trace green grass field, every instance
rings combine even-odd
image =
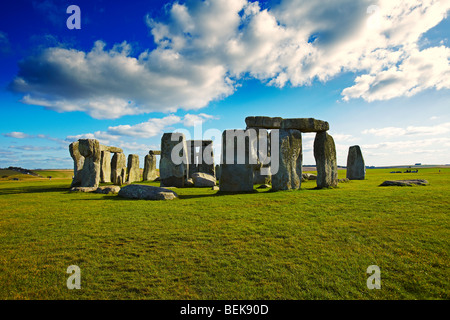
[[[333,189],[315,190],[315,181],[303,182],[302,190],[279,192],[260,190],[252,194],[220,195],[209,189],[176,189],[180,199],[169,201],[126,200],[114,195],[108,195],[67,192],[71,181],[66,177],[17,181],[0,180],[0,299],[9,299],[450,299],[449,253],[450,249],[450,169],[429,168],[412,174],[389,174],[391,170],[377,169],[367,170],[367,180],[344,183]],[[427,178],[431,185],[412,187],[377,187],[385,179]],[[366,285],[368,265],[378,265],[381,269],[381,290],[369,290]],[[81,268],[81,290],[70,290],[66,287],[67,269],[72,264]],[[345,177],[345,171],[339,171],[339,178]],[[44,175],[58,176],[47,171]]]

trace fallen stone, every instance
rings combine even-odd
[[[317,176],[313,174],[307,173],[302,173],[302,180],[317,180]]]
[[[102,187],[98,187],[94,192],[94,193],[109,194],[118,194],[121,188],[118,186],[100,186]]]
[[[73,187],[69,190],[72,192],[93,192],[97,190],[97,187]]]
[[[344,179],[338,179],[338,183],[346,183],[350,181],[350,179],[346,178],[342,178]]]
[[[298,130],[302,132],[323,132],[329,130],[329,126],[328,122],[311,118],[293,118],[289,119],[284,119],[281,123],[281,129],[294,129]]]
[[[221,189],[217,186],[214,186],[210,189],[216,191],[220,190]]]
[[[270,188],[272,187],[268,184],[263,184],[258,187],[256,188],[259,189],[265,189]]]
[[[216,185],[216,180],[214,176],[206,173],[198,172],[197,173],[193,173],[192,176],[193,182],[195,187],[212,187]]]
[[[179,197],[174,191],[173,191],[166,188],[144,185],[131,184],[124,187],[119,191],[118,196],[130,199],[151,200],[171,200]]]
[[[412,186],[417,185],[424,186],[429,184],[430,183],[426,180],[417,179],[415,180],[388,180],[383,182],[380,186]]]

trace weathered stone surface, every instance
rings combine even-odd
[[[72,192],[87,192],[85,193],[93,192],[97,190],[97,187],[73,187],[69,190]]]
[[[275,129],[279,129],[281,125],[281,123],[283,119],[280,117],[276,117],[254,116],[250,116],[245,119],[246,124],[248,129],[249,128],[256,128]]]
[[[301,187],[302,167],[302,138],[300,130],[290,129],[279,129],[279,171],[272,175],[272,188],[274,191],[283,190],[298,189]],[[273,150],[271,155],[274,156]]]
[[[211,190],[216,191],[220,190],[219,186],[213,186],[211,189]]]
[[[69,151],[71,156],[74,161],[74,174],[72,182],[71,187],[76,187],[81,185],[81,172],[78,172],[82,170],[84,163],[84,158],[80,153],[78,148],[79,144],[79,142],[77,141],[72,143],[69,146]]]
[[[349,150],[347,160],[347,172],[346,177],[350,180],[365,180],[366,169],[364,159],[360,147],[357,145],[349,147]]]
[[[112,158],[111,165],[111,179],[114,184],[120,186],[125,183],[126,173],[126,158],[125,154],[121,153],[115,153]]]
[[[426,180],[416,179],[412,180],[388,180],[383,182],[380,186],[407,186],[420,185],[422,186],[427,185],[430,183]]]
[[[118,196],[131,199],[152,200],[171,200],[176,198],[179,196],[175,192],[166,188],[144,185],[131,184],[124,187],[119,191]]]
[[[109,194],[118,194],[121,188],[118,186],[100,186],[102,187],[98,187],[94,192],[94,193]]]
[[[302,180],[317,180],[317,176],[313,174],[307,173],[302,173]]]
[[[298,130],[302,132],[321,132],[329,130],[329,126],[328,122],[311,118],[293,118],[289,119],[284,119],[281,123],[281,129],[294,129]]]
[[[178,133],[164,133],[161,139],[161,148],[160,171],[160,175],[161,187],[167,187],[171,186],[178,187],[183,187],[187,179],[187,175],[189,171],[188,156],[186,140],[184,134]],[[175,164],[172,158],[172,150],[177,157]],[[172,141],[172,134],[174,137],[175,141]]]
[[[217,180],[220,180],[221,172],[221,167],[218,163],[215,167],[215,175]]]
[[[192,177],[193,174],[197,172],[201,172],[209,174],[215,176],[214,156],[213,149],[213,140],[187,140],[186,142],[188,154],[189,170],[188,177]]]
[[[149,153],[151,155],[161,155],[161,151],[155,150],[150,150]]]
[[[257,164],[255,155],[254,159],[250,156],[250,152],[255,152],[256,148],[256,133],[253,137],[251,134],[255,130],[225,130],[222,135],[222,155],[221,174],[219,182],[220,192],[253,192],[253,170],[255,165]],[[236,137],[242,137],[240,139]]]
[[[101,151],[107,151],[111,153],[123,153],[123,150],[121,148],[110,146],[100,145]]]
[[[317,173],[317,178],[316,182],[318,188],[322,188],[333,187],[337,186],[337,165],[336,152],[334,140],[328,133],[324,132],[317,132],[314,143],[314,156],[316,161]]]
[[[144,162],[143,181],[152,181],[157,178],[157,174],[156,163],[157,160],[155,155],[151,154],[149,154],[145,156]]]
[[[254,168],[253,177],[253,184],[271,184],[271,170],[270,163],[264,164],[269,161],[270,153],[270,135],[267,129],[255,129],[257,133],[258,137],[257,150],[256,150],[258,157],[257,164]],[[263,140],[261,139],[265,139],[266,143],[260,146]]]
[[[80,139],[78,148],[81,155],[85,158],[82,171],[81,172],[81,187],[98,187],[100,180],[100,169],[101,153],[99,141],[95,139]]]
[[[101,164],[100,181],[103,183],[107,183],[111,182],[111,153],[108,151],[101,151]]]
[[[140,175],[139,160],[139,156],[136,154],[131,154],[128,156],[127,169],[127,183],[131,183],[133,182],[140,181]]]
[[[212,175],[206,173],[196,172],[198,173],[193,173],[192,177],[193,181],[195,187],[211,187],[216,185],[216,178]]]
[[[350,181],[348,178],[344,178],[342,179],[338,179],[338,183],[346,183]]]

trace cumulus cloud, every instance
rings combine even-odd
[[[34,135],[27,134],[23,132],[11,132],[7,133],[3,133],[2,135],[6,137],[18,139],[42,139],[51,141],[56,142],[60,144],[65,145],[67,144],[65,140],[49,136],[49,135],[40,134]]]
[[[174,3],[167,7],[167,15],[159,18],[145,17],[156,45],[155,50],[146,50],[132,57],[130,44],[124,42],[107,49],[103,42],[97,41],[90,52],[56,47],[48,48],[39,55],[30,57],[21,62],[19,73],[9,87],[24,94],[23,103],[40,105],[60,112],[71,111],[84,111],[96,118],[115,118],[125,115],[157,111],[172,112],[180,108],[188,110],[202,108],[215,99],[221,99],[233,93],[239,82],[250,77],[277,87],[309,85],[316,80],[326,81],[344,72],[358,73],[354,85],[342,91],[343,100],[362,98],[368,101],[383,100],[401,96],[410,96],[429,88],[449,88],[449,49],[445,46],[421,48],[418,44],[423,34],[441,22],[450,8],[450,0],[432,1],[349,0],[331,1],[283,0],[268,9],[261,8],[258,2],[243,0],[211,0],[207,1],[189,1],[184,4]]]

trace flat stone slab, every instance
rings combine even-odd
[[[329,130],[329,123],[325,121],[319,120],[312,118],[292,118],[290,119],[284,119],[281,123],[281,129],[294,129],[298,130],[302,132],[323,132]]]
[[[276,117],[256,116],[248,116],[250,117],[246,117],[245,121],[247,126],[247,128],[256,128],[275,129],[279,129],[281,126],[281,121],[284,120],[280,117]]]
[[[174,191],[173,191],[166,188],[144,185],[131,184],[124,187],[119,191],[118,196],[130,199],[153,200],[171,200],[179,197]]]
[[[426,180],[417,179],[415,180],[388,180],[383,182],[380,186],[407,186],[420,185],[425,186],[423,185],[427,185],[430,183]]]
[[[103,186],[99,187],[94,191],[95,193],[108,194],[118,194],[121,188],[120,186]]]
[[[102,151],[108,151],[112,153],[123,153],[123,149],[117,147],[111,146],[100,145],[101,152]]]

